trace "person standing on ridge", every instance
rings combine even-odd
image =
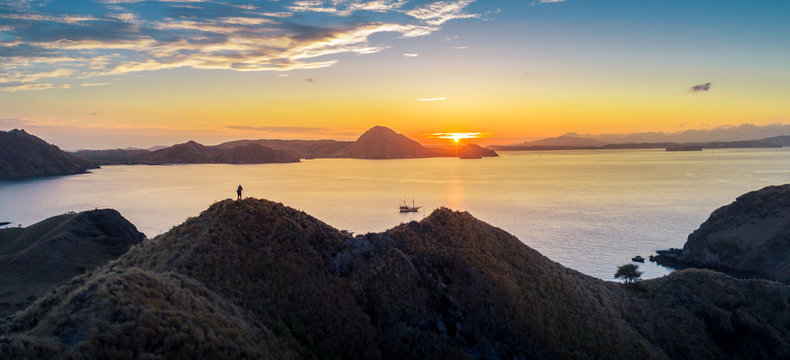
[[[240,184],[237,188],[237,199],[242,199],[242,193],[243,189],[241,185]]]

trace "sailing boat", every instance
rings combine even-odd
[[[412,212],[418,212],[421,207],[419,206],[415,206],[414,202],[414,198],[411,205],[413,206],[408,206],[405,201],[404,201],[402,205],[399,206],[399,210],[401,213]]]

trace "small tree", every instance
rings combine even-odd
[[[631,263],[629,263],[618,267],[617,271],[613,277],[620,279],[624,279],[625,284],[633,284],[639,281],[642,274],[642,272],[638,270],[638,265]]]

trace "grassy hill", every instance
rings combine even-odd
[[[0,355],[41,354],[74,357],[101,357],[111,355],[188,358],[205,350],[206,343],[217,344],[204,354],[224,358],[346,358],[350,359],[547,358],[665,359],[670,358],[732,359],[753,357],[784,358],[790,357],[790,287],[764,280],[738,280],[719,273],[701,270],[684,271],[629,287],[589,277],[551,261],[507,233],[464,213],[439,208],[423,221],[406,223],[383,233],[351,237],[302,212],[264,199],[217,202],[206,211],[152,240],[141,243],[114,262],[75,280],[28,308],[0,322]],[[187,350],[183,355],[173,355],[174,343],[157,339],[171,339]],[[94,318],[78,318],[82,312],[95,314]],[[209,332],[211,337],[194,337]]]
[[[82,273],[103,265],[125,253],[130,247],[140,242],[145,236],[115,210],[103,209],[76,213],[66,214],[52,217],[25,228],[14,228],[0,229],[0,316],[9,314],[28,304],[34,299],[42,296],[56,286]]]

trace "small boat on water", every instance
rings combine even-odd
[[[412,206],[408,206],[405,201],[404,201],[402,205],[399,206],[399,210],[401,213],[412,212],[418,212],[421,207],[419,206],[415,206],[414,201],[413,199],[412,204]]]

